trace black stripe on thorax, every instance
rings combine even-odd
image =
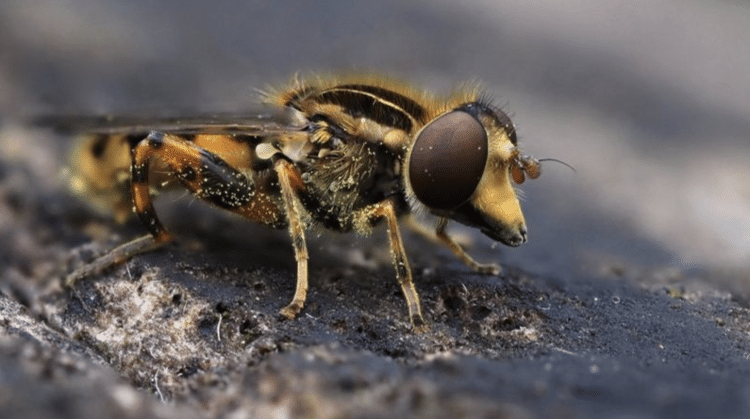
[[[398,128],[408,132],[413,128],[413,120],[423,123],[426,116],[426,110],[414,100],[395,92],[379,87],[366,85],[351,84],[333,87],[324,91],[314,97],[316,102],[341,105],[347,113],[356,117],[364,116],[380,124]]]
[[[420,122],[426,122],[427,113],[424,107],[412,99],[406,96],[384,88],[363,84],[347,84],[338,87],[346,89],[356,90],[372,94],[380,98],[385,101],[389,102],[400,108],[416,120]]]

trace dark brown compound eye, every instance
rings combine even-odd
[[[488,156],[488,141],[486,131],[480,122],[467,112],[456,110],[439,117],[424,127],[418,136],[411,152],[408,171],[411,186],[418,200],[430,208],[446,210],[455,208],[467,201],[474,192],[483,174]]]

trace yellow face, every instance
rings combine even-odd
[[[511,181],[509,159],[496,160],[490,159],[486,170],[474,194],[469,201],[470,206],[480,215],[484,225],[477,226],[486,235],[507,245],[517,246],[527,241],[527,231],[524,217],[518,197]]]

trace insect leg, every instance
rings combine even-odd
[[[148,137],[140,142],[132,151],[131,180],[131,188],[134,210],[149,231],[149,235],[143,236],[123,244],[97,259],[93,262],[78,269],[66,277],[65,286],[72,286],[76,281],[85,277],[102,271],[126,261],[137,254],[149,251],[157,248],[171,239],[171,235],[165,230],[156,215],[149,190],[149,181],[148,177],[151,159],[160,152],[164,142],[164,135],[152,132]]]
[[[148,137],[138,143],[132,150],[131,183],[131,190],[134,209],[137,215],[151,234],[156,243],[163,243],[169,241],[171,237],[157,217],[150,192],[149,173],[152,158],[162,155],[167,155],[172,147],[164,146],[172,141],[166,142],[164,134],[151,132]]]
[[[271,197],[268,182],[257,184],[255,178],[233,167],[215,153],[177,135],[152,132],[147,138],[139,143],[133,150],[132,194],[136,212],[157,242],[167,241],[172,237],[164,228],[155,214],[149,189],[148,174],[152,159],[156,159],[165,164],[177,179],[196,196],[222,209],[234,212],[246,218],[274,227],[284,226],[283,217],[278,214],[277,204]]]
[[[165,164],[182,183],[200,198],[205,199],[222,208],[237,212],[249,218],[272,224],[276,218],[268,216],[272,211],[273,202],[257,202],[254,186],[243,174],[231,167],[216,155],[179,136],[152,132],[148,137],[140,141],[132,150],[131,181],[131,192],[134,210],[149,231],[150,235],[144,236],[119,246],[100,258],[74,272],[66,278],[65,282],[69,287],[78,279],[96,273],[125,261],[137,254],[152,250],[172,239],[171,235],[163,226],[156,215],[150,191],[149,174],[153,162],[157,159]]]
[[[427,327],[422,315],[421,311],[419,298],[413,283],[412,272],[408,262],[403,242],[398,225],[394,202],[390,199],[388,199],[360,210],[355,216],[361,222],[373,224],[378,220],[383,218],[386,220],[393,263],[395,267],[398,281],[407,302],[410,318],[413,328],[417,331],[423,331]]]
[[[74,271],[66,277],[64,283],[66,287],[72,287],[76,281],[103,271],[126,261],[137,254],[146,252],[160,247],[164,242],[156,242],[152,235],[148,234],[123,244],[119,246],[88,264]]]
[[[437,238],[435,234],[434,228],[427,226],[423,223],[416,219],[414,215],[410,214],[406,214],[406,215],[402,217],[402,224],[403,224],[412,231],[418,234],[424,238],[434,243],[442,243]]]
[[[297,281],[295,293],[291,303],[281,309],[280,313],[290,319],[294,319],[302,309],[305,303],[308,286],[308,253],[305,236],[305,228],[301,218],[302,214],[297,194],[303,187],[299,173],[293,164],[281,158],[273,164],[278,177],[289,226],[289,229],[294,248],[297,265]]]
[[[501,271],[501,267],[496,264],[481,264],[475,261],[463,248],[460,244],[459,244],[446,233],[445,229],[448,223],[448,219],[440,217],[438,221],[435,232],[437,239],[442,243],[451,249],[452,252],[465,264],[475,271],[481,274],[499,275]]]

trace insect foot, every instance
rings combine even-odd
[[[278,313],[285,318],[290,320],[294,320],[298,316],[301,311],[303,307],[299,302],[293,302],[283,308]]]
[[[479,264],[473,269],[478,273],[484,275],[492,275],[497,276],[502,272],[502,268],[498,264],[491,263],[487,264]]]

